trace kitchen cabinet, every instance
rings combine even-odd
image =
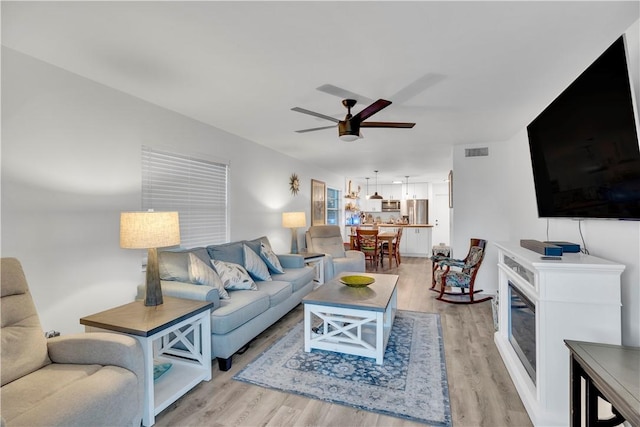
[[[430,184],[426,182],[422,183],[411,183],[407,186],[406,184],[402,184],[402,188],[400,196],[398,198],[403,200],[408,199],[430,199]]]
[[[378,199],[363,199],[361,202],[361,210],[365,212],[381,212],[382,210],[382,200]]]
[[[431,249],[432,245],[431,240],[431,227],[416,227],[406,226],[404,228],[400,246],[400,252],[402,256],[423,257],[429,257],[431,253]]]
[[[403,227],[403,233],[400,244],[400,252],[401,256],[418,257],[427,257],[431,256],[432,242],[431,236],[432,228],[423,226],[418,227],[407,225]],[[380,230],[386,232],[397,232],[398,227],[388,226],[384,226],[380,225]]]
[[[404,197],[403,188],[404,188],[403,184],[385,184],[381,185],[378,191],[380,195],[383,195],[384,199],[391,200],[400,200]]]

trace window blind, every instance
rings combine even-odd
[[[228,242],[228,164],[195,157],[191,155],[170,152],[142,146],[142,206],[144,210],[152,209],[158,211],[178,211],[180,220],[181,246],[186,248]]]

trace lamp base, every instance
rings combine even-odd
[[[297,254],[298,252],[298,245],[297,232],[297,228],[291,228],[292,232],[291,247],[291,253],[293,254]]]
[[[146,292],[144,304],[146,306],[155,306],[163,304],[163,299],[162,290],[160,282],[159,271],[158,257],[156,248],[148,248],[148,258],[146,272]]]

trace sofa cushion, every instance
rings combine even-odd
[[[247,244],[243,245],[244,261],[244,266],[250,275],[254,280],[267,281],[273,280],[272,279],[267,266],[257,253],[252,250]]]
[[[243,245],[243,241],[238,241],[227,243],[207,246],[207,250],[211,259],[243,265],[244,264]]]
[[[195,284],[209,286],[216,289],[220,298],[223,299],[230,298],[221,279],[214,269],[199,258],[195,254],[191,253],[189,255],[189,281]]]
[[[190,282],[189,275],[189,266],[190,260],[188,255],[192,253],[207,264],[210,262],[210,258],[206,249],[201,247],[197,248],[166,251],[159,251],[158,256],[159,272],[161,280],[170,280],[186,282]]]
[[[282,281],[291,283],[293,293],[297,291],[306,285],[313,280],[315,275],[313,267],[304,267],[302,268],[285,269],[283,274],[274,274],[272,277],[274,281]]]
[[[2,330],[1,329],[0,358],[2,364],[1,375],[2,386],[43,367],[51,363],[48,355],[46,341],[33,300],[29,291],[27,282],[20,262],[14,258],[2,258],[2,262],[0,267],[2,300],[0,309]]]
[[[260,291],[264,291],[269,295],[270,303],[270,307],[276,306],[285,300],[292,295],[292,287],[289,282],[279,281],[271,281],[267,282],[260,282],[257,284]]]
[[[264,291],[239,290],[229,291],[230,299],[222,300],[220,308],[213,311],[211,316],[212,320],[211,325],[212,334],[227,334],[270,308],[270,296]]]
[[[230,290],[238,290],[242,289],[253,290],[257,290],[257,286],[243,266],[235,263],[216,260],[212,260],[213,267],[220,277],[225,289]]]

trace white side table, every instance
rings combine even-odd
[[[324,261],[325,253],[299,253],[303,256],[305,264],[314,268],[315,273],[314,280],[318,285],[324,284]]]
[[[164,305],[146,307],[141,300],[81,318],[80,323],[84,325],[87,332],[100,331],[123,333],[134,337],[141,343],[145,361],[145,390],[142,422],[144,426],[152,426],[155,422],[155,416],[202,381],[209,381],[211,377],[211,326],[210,310],[214,303],[175,298],[164,297]],[[162,363],[172,363],[172,367],[155,382],[153,377],[154,361]],[[185,349],[175,348],[178,344]]]

